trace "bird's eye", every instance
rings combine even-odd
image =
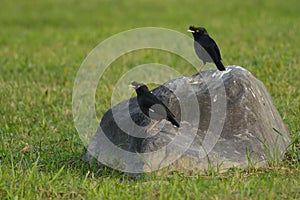
[[[197,30],[196,28],[196,32],[199,32],[198,28]]]

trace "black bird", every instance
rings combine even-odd
[[[160,120],[156,122],[147,130],[150,130],[156,125],[160,122],[161,119],[165,119],[171,122],[174,126],[178,127],[180,126],[176,119],[175,118],[174,114],[169,110],[167,106],[152,93],[145,84],[136,82],[132,82],[130,86],[134,88],[136,90],[137,96],[137,101],[140,108],[143,113],[150,118],[153,119]]]
[[[211,59],[216,65],[219,70],[222,71],[226,70],[224,66],[221,61],[221,56],[220,51],[216,43],[208,34],[208,33],[205,28],[201,27],[198,27],[190,26],[188,30],[188,32],[192,32],[194,39],[194,46],[196,53],[201,60],[203,60],[204,65],[207,62],[211,62]],[[210,59],[202,49],[201,47],[203,47],[209,55],[211,57]]]

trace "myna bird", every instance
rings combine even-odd
[[[208,34],[208,33],[205,28],[201,27],[198,27],[190,26],[188,30],[188,32],[192,32],[194,39],[194,48],[197,55],[203,62],[205,65],[207,61],[208,62],[212,62],[213,61],[219,70],[222,71],[226,70],[224,66],[221,61],[221,56],[220,51],[216,43]],[[201,47],[203,47],[211,58],[208,58],[203,51]]]
[[[141,111],[147,116],[150,118],[158,121],[153,124],[148,130],[149,131],[155,127],[160,121],[161,119],[165,119],[171,122],[174,126],[179,127],[181,127],[175,118],[174,114],[169,110],[167,106],[152,93],[145,84],[136,82],[132,82],[130,86],[132,87],[136,90],[137,96],[137,101]]]

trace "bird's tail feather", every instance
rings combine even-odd
[[[168,119],[174,126],[179,127],[180,127],[180,126],[176,119],[174,118],[170,118]]]
[[[216,64],[217,68],[221,71],[225,71],[226,70],[224,66],[221,61],[218,61]]]

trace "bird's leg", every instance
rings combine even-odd
[[[149,128],[147,128],[146,132],[150,132],[153,128],[154,129],[155,126],[159,123],[160,123],[161,120],[157,120],[159,121],[155,121]]]

